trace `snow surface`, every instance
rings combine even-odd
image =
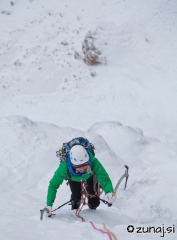
[[[87,1],[79,0],[66,1],[56,0],[22,0],[1,0],[0,9],[0,178],[0,240],[23,239],[27,240],[36,239],[50,240],[61,239],[108,239],[108,236],[93,229],[89,221],[93,222],[97,227],[103,229],[102,222],[120,239],[126,240],[159,239],[162,233],[127,233],[127,225],[133,225],[137,227],[177,227],[177,92],[177,2],[173,0],[150,0],[146,1],[136,0],[91,0]],[[44,217],[42,223],[39,218],[39,210],[45,206],[48,184],[59,164],[58,160],[55,155],[56,150],[66,141],[79,136],[83,136],[90,140],[96,147],[96,155],[103,164],[110,176],[114,186],[125,171],[124,164],[130,166],[130,175],[126,191],[124,191],[124,181],[119,187],[115,204],[110,208],[103,204],[95,211],[90,210],[85,206],[81,213],[87,222],[82,223],[68,205],[58,210],[53,218]],[[102,52],[101,57],[106,60],[103,64],[92,66],[86,65],[82,59],[73,57],[77,51],[82,58],[82,42],[89,31],[94,32],[96,45]],[[59,189],[54,205],[54,209],[70,199],[70,191],[65,182]],[[177,228],[175,232],[165,233],[164,239],[177,240]]]

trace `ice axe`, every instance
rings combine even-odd
[[[126,168],[125,172],[121,177],[116,185],[116,186],[113,193],[116,194],[117,191],[120,184],[124,178],[125,177],[126,178],[124,190],[125,192],[126,188],[126,187],[129,175],[128,173],[129,167],[126,165],[123,166]],[[101,201],[109,206],[109,207],[113,205],[112,204],[105,200],[100,198]]]
[[[45,206],[45,208],[40,210],[40,220],[42,221],[43,220],[43,216],[45,212],[48,212],[48,210]],[[75,197],[71,199],[65,203],[56,208],[57,209],[52,210],[52,212],[53,212],[59,209],[70,202],[76,198],[77,197]],[[49,217],[53,217],[51,216],[56,215],[52,213]]]
[[[125,169],[126,167],[125,172],[119,180],[118,183],[117,183],[115,188],[114,191],[116,193],[120,184],[124,178],[125,176],[126,180],[125,183],[124,192],[126,189],[127,183],[129,175],[128,170],[129,172],[129,167],[126,165],[124,165]]]
[[[46,207],[45,208],[40,210],[40,219],[42,222],[43,218],[43,217],[45,210],[47,213],[48,209]]]

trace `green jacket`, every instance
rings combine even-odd
[[[86,180],[91,177],[92,173],[93,172],[96,176],[105,193],[105,194],[109,192],[113,192],[113,188],[112,183],[110,179],[108,174],[102,165],[98,160],[97,158],[96,158],[89,152],[91,162],[91,166],[92,172],[91,171],[81,176],[75,176],[71,174],[69,174],[67,163],[68,162],[61,162],[58,168],[55,172],[53,178],[50,180],[48,188],[47,201],[47,206],[52,206],[54,201],[56,197],[57,190],[62,183],[64,179],[68,177],[73,181],[81,182]]]

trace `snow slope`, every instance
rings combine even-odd
[[[1,174],[0,182],[1,186],[1,212],[3,217],[0,222],[3,230],[3,239],[11,239],[15,231],[15,239],[21,239],[27,236],[27,239],[38,238],[50,239],[50,236],[56,240],[61,233],[60,227],[63,233],[62,238],[71,239],[71,233],[63,232],[63,228],[67,229],[68,227],[77,234],[78,239],[85,238],[104,239],[102,234],[94,233],[89,225],[89,221],[93,221],[99,227],[103,221],[117,236],[121,235],[126,239],[131,238],[127,233],[126,228],[130,223],[136,226],[147,225],[163,226],[161,225],[173,226],[176,222],[177,209],[173,207],[176,205],[176,178],[175,174],[176,170],[176,153],[174,144],[164,144],[157,140],[147,137],[139,130],[124,126],[117,122],[96,123],[88,132],[84,132],[70,128],[60,128],[52,124],[38,122],[34,122],[24,117],[10,116],[1,119],[0,126],[3,138],[3,143],[0,147],[1,161],[1,166],[0,170]],[[124,163],[130,165],[130,178],[128,183],[127,192],[123,191],[123,183],[120,187],[118,194],[118,199],[114,206],[110,208],[102,204],[96,212],[89,210],[85,207],[81,215],[87,220],[86,227],[81,229],[80,220],[75,217],[69,206],[62,207],[52,219],[44,218],[42,224],[39,219],[39,209],[45,206],[46,194],[48,183],[58,165],[58,160],[55,156],[55,152],[62,143],[63,140],[66,141],[78,136],[82,136],[88,138],[95,144],[97,155],[107,170],[115,186],[118,179],[124,172]],[[70,194],[69,188],[64,182],[59,191],[54,206],[54,208],[69,200]],[[168,162],[166,160],[168,156],[172,156]],[[117,152],[117,144],[120,148]],[[157,240],[160,234],[156,234]],[[28,232],[32,227],[33,231]],[[174,239],[172,234],[170,239]],[[108,136],[112,136],[113,140]],[[108,139],[106,143],[104,139]],[[122,156],[123,160],[118,156]],[[108,146],[111,145],[112,149]]]
[[[162,232],[141,233],[127,233],[127,225],[133,225],[137,227],[177,227],[177,179],[176,175],[177,163],[177,133],[176,128],[177,110],[177,69],[177,47],[176,43],[177,35],[177,4],[175,0],[151,0],[147,1],[133,0],[113,0],[67,1],[17,0],[11,1],[1,0],[0,11],[0,27],[1,31],[0,40],[0,210],[2,217],[0,221],[0,239],[6,240],[15,239],[56,239],[61,238],[69,240],[74,236],[78,239],[109,239],[106,235],[94,230],[88,221],[93,221],[96,226],[103,229],[102,222],[116,235],[117,239],[159,239]],[[55,155],[56,150],[65,142],[77,136],[83,136],[90,140],[96,147],[96,155],[108,172],[112,180],[114,186],[125,170],[123,165],[127,164],[130,168],[130,175],[126,191],[124,191],[124,181],[120,186],[116,203],[110,208],[103,204],[94,212],[85,207],[80,214],[86,219],[86,223],[81,223],[67,205],[60,209],[52,219],[45,218],[41,223],[39,219],[39,210],[45,206],[48,183],[58,166],[59,162]],[[77,51],[83,58],[82,45],[83,41],[89,30],[94,34],[96,46],[102,51],[103,64],[92,66],[86,65],[82,59],[75,57]],[[58,192],[54,208],[69,200],[70,196],[69,189],[64,182]],[[165,233],[164,239],[176,240],[176,232]]]
[[[24,115],[34,120],[51,122],[61,126],[74,126],[84,131],[97,121],[117,120],[131,126],[142,128],[149,135],[165,139],[169,138],[175,140],[177,135],[175,130],[177,113],[175,108],[177,87],[176,80],[177,73],[176,66],[176,55],[177,51],[176,42],[177,34],[176,27],[176,1],[158,0],[154,2],[153,0],[143,2],[139,0],[131,1],[91,1],[87,2],[79,0],[71,1],[47,1],[14,1],[13,5],[4,0],[1,4],[1,75],[1,97],[6,100],[1,102],[1,117],[13,114]],[[102,50],[102,56],[106,57],[107,65],[89,66],[85,65],[82,60],[77,60],[73,57],[76,50],[83,56],[82,49],[82,43],[89,30],[96,32],[96,41]],[[67,105],[67,117],[63,116]],[[95,117],[88,118],[88,112]],[[96,76],[92,77],[91,72],[96,72]],[[92,106],[97,103],[96,108]]]

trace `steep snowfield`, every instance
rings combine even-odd
[[[85,1],[81,0],[63,1],[54,0],[50,1],[18,0],[11,1],[1,0],[0,9],[0,171],[0,210],[1,214],[0,225],[0,239],[6,240],[15,239],[38,239],[49,240],[62,239],[71,240],[73,236],[77,239],[108,239],[108,236],[93,229],[88,221],[93,221],[98,228],[103,228],[102,222],[120,239],[159,239],[162,234],[160,230],[155,233],[127,233],[127,226],[131,224],[135,227],[177,227],[177,179],[176,175],[177,163],[177,133],[176,129],[177,109],[177,61],[176,57],[177,53],[177,4],[175,0],[152,0],[146,1],[132,0],[95,0]],[[103,204],[94,212],[85,207],[81,213],[87,222],[82,224],[68,205],[60,209],[52,219],[45,218],[41,223],[39,219],[39,210],[45,206],[48,183],[58,166],[59,162],[55,155],[56,150],[65,142],[77,136],[83,136],[90,140],[96,147],[96,155],[108,172],[114,185],[125,171],[124,167],[126,163],[130,168],[130,175],[126,191],[124,191],[124,181],[120,186],[116,203],[110,208]],[[82,44],[85,37],[90,30],[93,34],[97,48],[102,52],[101,57],[103,64],[92,66],[86,65],[83,60]],[[69,200],[71,192],[64,182],[58,192],[54,208]],[[164,239],[177,240],[176,232],[165,233]],[[76,51],[81,57],[76,59]]]
[[[131,1],[91,1],[87,2],[79,0],[71,1],[38,1],[13,1],[14,5],[4,0],[1,4],[1,41],[0,45],[1,53],[1,97],[6,100],[1,102],[1,117],[13,114],[24,115],[33,120],[50,122],[62,126],[76,127],[85,130],[97,121],[108,121],[113,120],[122,122],[127,125],[141,128],[148,135],[165,139],[170,138],[177,139],[177,132],[175,132],[177,114],[175,105],[177,88],[176,79],[177,73],[176,67],[177,63],[176,57],[177,51],[176,42],[177,36],[176,1],[154,0],[143,2],[139,0]],[[75,50],[83,56],[82,49],[82,43],[89,30],[96,32],[96,43],[102,51],[102,56],[106,57],[107,65],[89,66],[85,65],[82,60],[74,58]],[[67,117],[63,116],[67,107]],[[90,76],[96,71],[95,77]],[[88,113],[94,117],[89,117]]]
[[[49,123],[34,122],[24,117],[10,116],[5,118],[1,118],[0,125],[3,141],[0,146],[1,162],[0,171],[1,199],[1,213],[3,217],[0,221],[3,228],[3,239],[9,239],[15,234],[16,239],[28,238],[26,239],[39,238],[50,239],[50,235],[56,240],[61,233],[63,238],[70,239],[71,235],[67,231],[63,233],[63,229],[69,227],[73,232],[78,234],[78,239],[83,238],[88,239],[91,237],[95,239],[104,239],[102,235],[91,231],[91,227],[86,223],[87,227],[81,227],[80,220],[75,217],[69,206],[62,207],[52,219],[45,218],[40,224],[39,215],[39,209],[45,206],[46,194],[48,183],[58,165],[58,160],[55,156],[55,152],[62,143],[78,136],[82,136],[88,138],[96,147],[97,156],[101,161],[107,170],[114,184],[115,185],[120,176],[124,173],[124,163],[128,164],[130,168],[130,176],[126,193],[123,190],[123,183],[118,191],[118,199],[114,206],[110,208],[102,204],[96,212],[89,210],[85,207],[81,215],[85,218],[87,222],[92,221],[99,226],[103,222],[118,236],[122,235],[126,239],[130,239],[130,235],[126,233],[126,227],[130,224],[137,226],[161,225],[172,226],[177,223],[176,221],[177,209],[173,207],[176,205],[176,169],[176,153],[174,144],[164,144],[157,140],[144,136],[141,130],[124,126],[118,122],[114,122],[96,123],[88,132],[84,132],[70,128],[61,128]],[[54,208],[69,200],[70,196],[70,191],[64,182],[59,190],[54,206]],[[29,233],[29,228],[34,230]],[[174,239],[172,234],[169,239]],[[160,233],[153,237],[159,237]]]
[[[143,135],[143,132],[139,129],[134,129],[128,126],[124,126],[117,122],[108,122],[104,123],[98,123],[91,127],[90,131],[97,133],[107,140],[108,145],[110,145],[115,153],[123,158],[128,166],[130,166],[131,171],[130,178],[129,189],[126,193],[122,192],[120,194],[120,198],[117,205],[119,212],[126,213],[136,221],[145,223],[159,221],[160,218],[162,222],[168,223],[172,221],[176,221],[177,209],[173,207],[176,206],[176,198],[173,197],[177,195],[176,184],[176,174],[177,164],[176,159],[177,157],[176,144],[172,143],[163,143],[160,141]],[[133,208],[131,207],[133,202]]]

